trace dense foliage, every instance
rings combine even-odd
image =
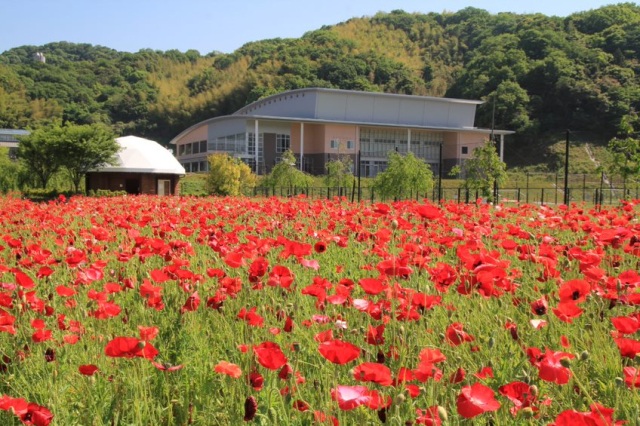
[[[248,165],[237,158],[234,158],[225,153],[219,153],[208,156],[209,170],[206,180],[206,186],[209,194],[224,196],[235,196],[242,195],[244,191],[251,189],[256,186],[257,178]]]
[[[0,127],[23,128],[44,120],[62,119],[80,124],[103,122],[114,126],[117,132],[133,133],[166,142],[185,128],[205,118],[230,113],[256,99],[280,91],[312,86],[479,99],[496,99],[495,126],[518,131],[517,141],[508,152],[507,161],[516,164],[540,158],[539,134],[567,128],[592,133],[594,140],[608,140],[622,130],[625,122],[640,106],[639,56],[640,52],[640,7],[632,3],[621,3],[560,18],[536,14],[491,13],[471,7],[452,13],[409,14],[398,10],[327,26],[296,39],[274,39],[250,42],[231,54],[211,53],[204,56],[193,49],[187,52],[142,50],[136,53],[125,53],[99,46],[61,42],[38,46],[21,46],[0,54]],[[489,127],[492,113],[487,105],[479,110],[477,125]],[[46,64],[33,60],[35,52],[45,53]]]

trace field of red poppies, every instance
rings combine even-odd
[[[59,425],[178,425],[279,424],[499,425],[520,424],[589,425],[638,424],[640,413],[639,339],[640,319],[640,224],[634,202],[600,210],[583,206],[499,206],[449,203],[441,206],[411,201],[382,204],[355,204],[342,200],[146,197],[104,199],[80,197],[39,204],[13,198],[0,198],[0,424]]]

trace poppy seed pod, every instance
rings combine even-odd
[[[438,414],[441,420],[445,422],[448,420],[448,414],[446,409],[442,406],[438,406],[437,409]]]

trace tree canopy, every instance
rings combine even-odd
[[[426,197],[426,192],[433,188],[433,174],[429,165],[410,152],[405,155],[403,155],[391,150],[388,157],[388,164],[386,170],[378,174],[374,181],[374,190],[384,198],[402,198],[404,199],[417,196],[421,193]]]
[[[115,135],[110,129],[103,125],[76,125],[67,123],[63,126],[59,124],[41,127],[33,131],[28,135],[20,138],[17,155],[27,171],[36,176],[40,187],[46,188],[51,178],[60,170],[64,170],[68,175],[73,186],[75,193],[79,191],[82,178],[90,171],[104,165],[114,164],[116,154],[120,148],[119,144],[115,141]]]

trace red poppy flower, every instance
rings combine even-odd
[[[271,370],[277,370],[287,363],[287,359],[277,343],[271,342],[268,341],[253,347],[253,351],[256,356],[258,362],[264,367]]]
[[[625,421],[613,421],[613,409],[597,404],[590,405],[590,412],[578,412],[575,410],[565,410],[556,417],[555,422],[549,424],[549,426],[580,426],[621,425],[625,424]]]
[[[321,343],[319,347],[319,351],[323,357],[335,364],[345,364],[354,360],[360,356],[360,348],[348,342],[345,342],[337,339],[335,340],[331,340]]]
[[[516,381],[502,386],[499,389],[499,393],[511,401],[515,405],[510,410],[514,417],[521,408],[531,407],[537,399],[537,394],[535,394],[530,385],[523,382]]]
[[[438,406],[430,406],[426,410],[416,409],[416,416],[417,414],[416,423],[417,425],[436,426],[442,426],[442,419],[441,419]]]
[[[382,324],[374,328],[372,325],[369,325],[366,337],[366,343],[373,345],[380,345],[384,344],[384,339],[383,335],[385,328],[385,324]]]
[[[385,386],[390,386],[393,382],[391,371],[389,368],[382,364],[376,363],[366,362],[356,366],[353,370],[353,375],[355,380],[373,382]]]
[[[615,317],[611,318],[612,323],[616,330],[623,334],[632,334],[640,330],[640,322],[638,313],[630,316]]]
[[[228,375],[233,378],[239,378],[242,374],[241,368],[237,365],[223,360],[218,363],[214,368],[215,372]]]
[[[424,219],[431,220],[437,219],[441,217],[443,213],[437,206],[431,205],[421,205],[416,208],[416,212],[420,217]]]
[[[141,326],[139,325],[138,327],[140,339],[144,341],[150,341],[152,340],[158,335],[159,331],[158,327],[150,326],[152,327]]]
[[[562,321],[568,323],[572,323],[574,318],[576,318],[583,314],[583,309],[579,308],[575,302],[570,301],[568,302],[561,302],[557,307],[552,309],[553,313]]]
[[[492,389],[480,383],[476,383],[472,385],[463,387],[457,399],[457,411],[462,417],[469,418],[475,417],[486,412],[495,411],[500,408],[500,404],[496,399]]]
[[[250,373],[248,377],[249,383],[254,390],[259,391],[261,390],[264,384],[264,379],[262,375],[258,372],[254,371]]]
[[[316,253],[323,253],[326,251],[327,247],[326,243],[322,241],[319,241],[314,244],[314,249]]]
[[[234,268],[238,268],[244,266],[244,261],[242,253],[238,252],[232,252],[230,253],[229,253],[225,256],[224,261],[229,267]]]
[[[545,353],[537,364],[539,371],[539,375],[542,380],[562,385],[567,383],[573,374],[570,369],[562,365],[562,359],[571,359],[575,358],[575,355],[562,352],[553,352],[548,349],[546,349]]]
[[[189,312],[197,310],[200,304],[201,300],[199,296],[197,291],[196,291],[190,295],[185,302],[182,308],[181,309],[181,313]]]
[[[134,337],[117,337],[107,343],[105,350],[105,355],[111,357],[118,357],[127,358],[142,357],[152,360],[159,352],[149,343],[138,339]]]
[[[640,373],[637,368],[633,367],[627,367],[623,368],[624,380],[627,387],[631,389],[634,388],[640,388]]]
[[[635,340],[627,338],[618,338],[613,340],[618,347],[621,355],[623,357],[634,359],[639,352],[640,354],[640,341]]]
[[[372,295],[376,295],[382,292],[387,286],[382,280],[374,278],[364,278],[360,279],[358,283],[365,292],[366,293]]]
[[[457,384],[462,382],[466,376],[466,373],[464,369],[465,368],[459,367],[458,368],[455,372],[450,375],[449,382],[453,384]]]
[[[82,375],[91,376],[95,374],[99,369],[98,367],[92,364],[87,364],[89,365],[83,365],[79,366],[79,371]]]
[[[445,335],[448,342],[453,346],[457,346],[465,342],[470,342],[475,340],[473,336],[468,334],[463,330],[464,326],[462,323],[457,323],[457,322],[450,325],[447,329]]]
[[[531,310],[534,315],[544,315],[547,313],[548,307],[548,303],[545,297],[543,297],[539,299],[534,301],[530,303]]]
[[[584,302],[591,289],[589,284],[587,281],[579,279],[573,279],[575,280],[570,280],[561,285],[558,291],[559,297],[561,303],[566,302],[572,302],[577,303]]]

